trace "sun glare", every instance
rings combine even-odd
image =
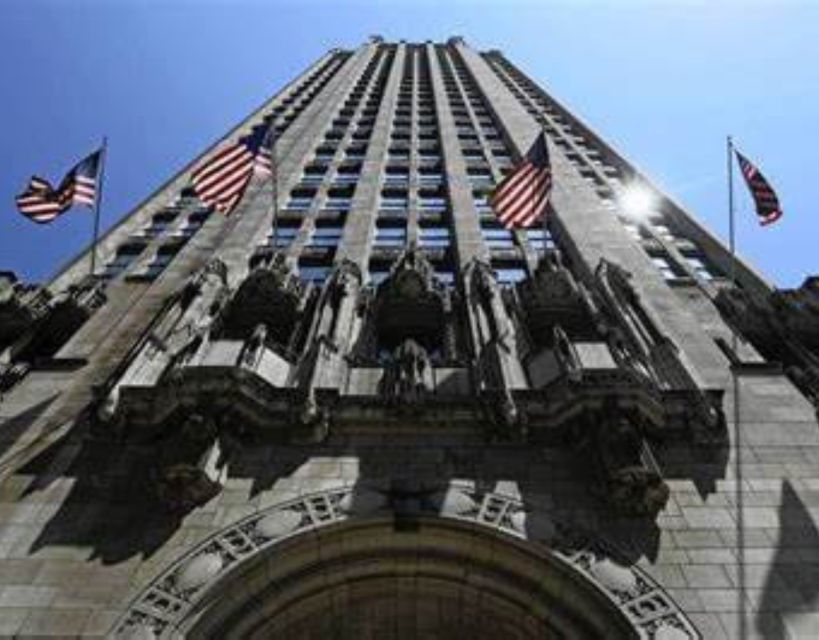
[[[639,184],[632,184],[624,189],[620,195],[619,200],[624,213],[633,218],[641,219],[645,219],[652,210],[656,202],[656,198],[651,190],[644,186]]]

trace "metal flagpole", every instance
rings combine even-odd
[[[550,197],[549,196],[544,204],[544,209],[542,217],[542,226],[543,236],[542,241],[544,258],[545,258],[547,245],[547,239],[549,235],[547,215],[550,201]],[[551,160],[548,146],[549,144],[546,132],[545,122],[541,121],[541,134],[544,138],[544,143],[549,164],[550,196],[554,186],[554,177],[551,166]]]
[[[271,127],[268,133],[271,158],[271,180],[272,178],[271,193],[273,210],[272,231],[274,253],[278,250],[278,168],[276,152],[276,138],[275,131],[275,119],[271,122]]]
[[[90,275],[93,276],[96,268],[96,257],[99,232],[100,212],[100,207],[103,190],[103,183],[105,164],[107,157],[107,136],[103,136],[97,175],[97,185],[95,198],[91,262],[90,271]]]
[[[742,488],[743,480],[741,454],[742,456],[740,417],[740,387],[737,368],[739,362],[738,347],[738,336],[735,325],[731,322],[732,350],[737,359],[731,366],[733,390],[734,452],[735,495],[737,526],[737,538],[736,542],[737,552],[738,612],[738,637],[742,639],[747,638],[746,603],[745,550],[744,521],[744,500]],[[729,226],[729,246],[731,255],[730,270],[730,281],[732,290],[736,291],[736,238],[733,183],[734,149],[732,135],[727,137],[727,163]]]

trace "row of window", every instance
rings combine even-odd
[[[606,205],[615,212],[619,208],[616,202],[616,190],[622,187],[619,170],[601,161],[601,154],[590,146],[584,136],[576,134],[571,124],[557,110],[532,82],[505,61],[488,58],[495,73],[531,113],[538,115],[545,112],[560,131],[550,124],[546,126],[552,131],[563,135],[553,141],[563,148],[566,156],[578,169],[581,175],[594,186]],[[723,275],[691,241],[679,235],[658,210],[646,222],[641,224],[624,216],[617,217],[632,237],[644,246],[651,261],[666,281],[672,282],[688,278],[689,273],[708,281]],[[684,264],[679,264],[668,252],[652,243],[654,237],[677,246]],[[582,156],[574,150],[573,146],[582,152]],[[589,159],[595,168],[588,165]],[[570,138],[574,144],[569,143]]]
[[[183,210],[188,209],[194,200],[192,196],[186,194],[179,199],[176,204],[154,215],[151,221],[138,236],[133,236],[118,248],[113,258],[105,266],[101,276],[109,280],[119,276],[131,266],[144,252],[152,240],[164,233],[175,223]],[[210,209],[198,207],[188,214],[180,227],[160,245],[144,271],[138,274],[142,277],[152,279],[158,276],[172,260],[179,251],[204,223],[211,213]]]

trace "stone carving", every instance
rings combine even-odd
[[[13,272],[7,271],[0,271],[0,352],[13,343],[30,329],[32,325],[47,313],[52,295],[48,290],[41,286],[21,283]]]
[[[435,276],[433,267],[415,245],[410,245],[396,261],[392,267],[389,275],[378,287],[370,310],[380,348],[394,349],[407,339],[411,339],[431,350],[440,350],[443,346],[445,315],[451,308],[448,292]]]
[[[407,339],[395,349],[391,361],[387,364],[383,384],[383,391],[388,403],[405,410],[421,410],[426,395],[431,389],[431,366],[428,354],[424,348],[412,339]]]
[[[473,334],[475,341],[484,346],[494,342],[505,346],[513,332],[503,301],[498,283],[490,266],[482,261],[475,260],[467,266],[464,278],[468,285],[471,316],[473,320],[474,330]]]
[[[506,308],[503,296],[492,269],[488,264],[476,259],[466,267],[464,275],[468,310],[477,368],[485,394],[485,403],[488,415],[497,428],[497,437],[507,436],[511,427],[522,427],[521,413],[510,390],[525,385],[525,377],[519,360],[514,327]]]
[[[117,416],[121,387],[126,386],[150,386],[155,384],[165,375],[173,376],[178,369],[193,360],[207,340],[228,294],[227,267],[221,260],[214,259],[195,275],[177,295],[170,299],[158,314],[155,322],[142,337],[140,342],[133,350],[134,355],[126,368],[99,390],[96,412],[97,426],[119,427]]]
[[[702,443],[721,444],[726,438],[724,415],[722,411],[722,390],[704,390],[695,373],[683,363],[676,345],[664,333],[631,284],[631,275],[619,266],[602,259],[595,273],[596,291],[602,303],[600,323],[609,340],[612,352],[622,366],[628,368],[651,383],[660,392],[668,391],[684,395],[687,401],[686,422],[696,440]]]
[[[2,398],[2,394],[10,389],[27,374],[31,366],[27,363],[12,363],[0,362],[0,398]]]
[[[57,295],[53,295],[42,287],[18,283],[13,273],[0,271],[0,390],[9,389],[26,374],[34,363],[50,359],[62,348],[80,327],[105,301],[104,282],[88,276]]]
[[[589,294],[576,280],[564,263],[560,253],[557,249],[547,251],[537,268],[533,276],[518,283],[514,290],[517,306],[521,308],[529,334],[534,343],[549,346],[554,327],[558,325],[562,327],[563,332],[574,339],[587,340],[597,338],[596,325],[592,318],[591,300]]]
[[[251,335],[245,342],[239,356],[239,363],[249,368],[253,368],[257,365],[264,347],[266,343],[268,330],[267,325],[260,323],[254,329]]]
[[[725,319],[741,334],[768,360],[782,363],[786,374],[809,401],[819,409],[819,277],[814,276],[806,279],[799,289],[775,290],[766,294],[754,293],[738,288],[722,289],[715,299],[715,303]]]
[[[311,333],[311,342],[325,342],[335,348],[344,347],[341,343],[346,342],[344,332],[349,331],[362,279],[360,270],[356,264],[348,260],[344,260],[336,265],[328,280],[317,304],[316,318]]]
[[[411,243],[396,259],[387,278],[376,287],[371,287],[362,292],[357,309],[360,326],[350,357],[352,362],[359,366],[382,366],[406,340],[411,340],[425,349],[430,362],[437,366],[462,366],[465,354],[463,321],[456,311],[458,294],[438,279],[432,265],[424,253]]]
[[[156,489],[160,501],[174,512],[186,512],[205,503],[218,494],[227,475],[227,464],[231,451],[237,444],[224,429],[220,429],[215,418],[194,413],[190,415],[182,427],[165,442],[161,450],[155,474]]]
[[[623,513],[633,515],[654,517],[665,507],[670,493],[655,464],[640,426],[641,422],[635,414],[619,407],[616,398],[610,397],[605,401],[599,413],[589,412],[588,439],[580,448],[589,451],[596,461],[601,485],[615,508]]]
[[[329,434],[331,414],[329,407],[321,405],[316,398],[315,386],[310,386],[307,391],[307,395],[298,416],[298,423],[303,427],[295,438],[298,442],[305,443],[318,443],[324,441]]]
[[[275,253],[262,260],[255,261],[248,275],[239,286],[220,316],[216,338],[232,340],[247,340],[259,325],[266,325],[268,343],[280,345],[280,350],[288,354],[298,353],[299,347],[295,339],[303,337],[304,325],[309,324],[309,310],[315,294],[310,286],[305,286],[294,272],[283,254]]]
[[[553,518],[552,514],[536,505],[493,492],[480,492],[468,483],[453,482],[446,488],[415,489],[391,492],[389,502],[383,494],[364,487],[339,487],[273,505],[220,531],[177,560],[139,594],[115,627],[112,636],[118,638],[141,637],[174,638],[186,618],[197,613],[221,578],[241,563],[253,561],[281,541],[353,518],[382,517],[384,509],[392,509],[396,518],[424,516],[456,520],[495,530],[504,536],[538,545],[569,570],[577,571],[634,626],[635,637],[699,640],[701,636],[674,601],[646,574],[635,564],[629,562],[597,535]]]

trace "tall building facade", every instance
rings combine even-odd
[[[100,271],[90,277],[87,251],[43,287],[21,283],[8,271],[0,277],[0,633],[12,637],[445,639],[652,638],[657,640],[810,637],[819,627],[819,430],[819,281],[809,278],[799,290],[777,290],[741,261],[601,138],[498,51],[478,52],[458,37],[443,43],[387,43],[377,37],[353,50],[332,50],[120,221],[98,244]],[[191,167],[259,125],[276,127],[275,180],[255,179],[231,217],[210,212],[190,185]],[[486,197],[543,130],[548,138],[554,186],[546,222],[510,232],[498,224]],[[650,195],[637,213],[629,196],[637,188]]]

